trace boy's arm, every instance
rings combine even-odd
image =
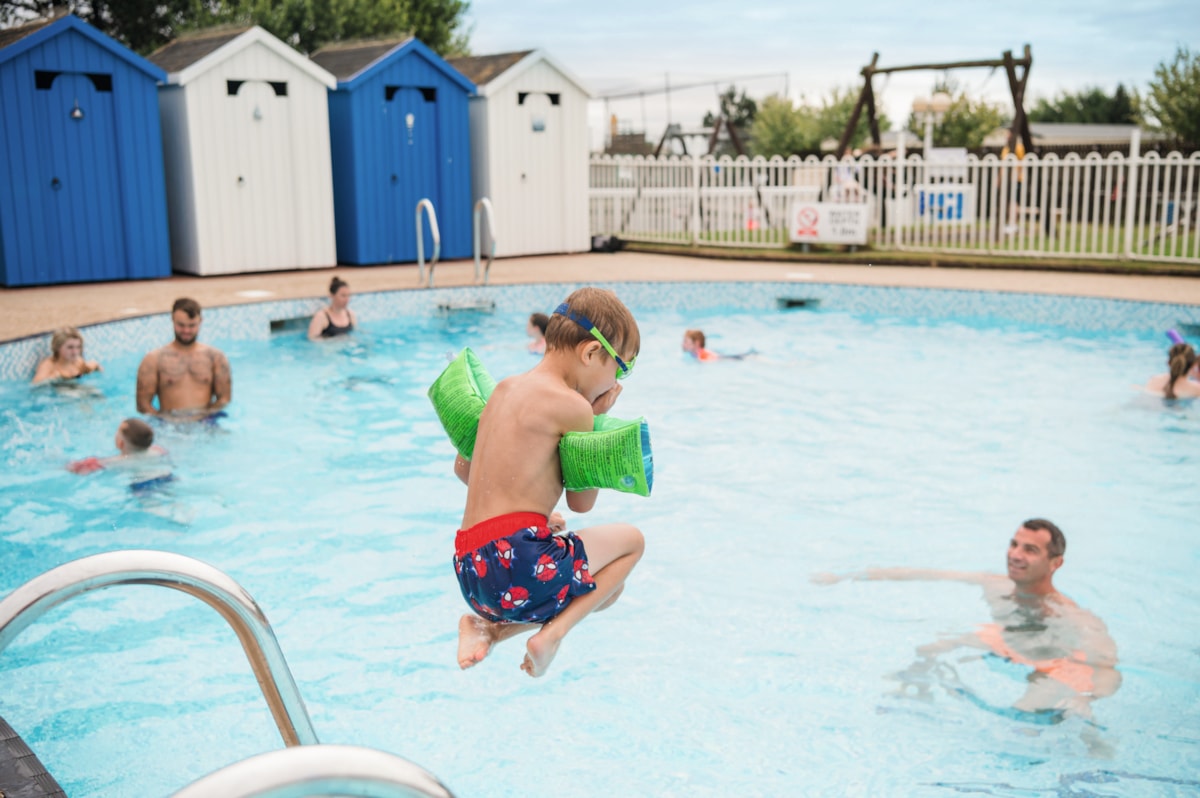
[[[462,482],[465,485],[469,484],[469,478],[471,465],[470,461],[466,459],[460,454],[456,454],[454,466],[454,473]]]
[[[566,491],[566,500],[568,508],[572,511],[578,513],[584,513],[590,511],[593,507],[599,493],[599,489],[589,489],[582,491]]]

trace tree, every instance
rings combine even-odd
[[[258,25],[304,52],[311,52],[329,42],[363,38],[412,35],[443,56],[467,54],[469,30],[463,27],[470,0],[4,0],[0,8],[0,26],[7,26],[59,12],[70,12],[138,52],[146,54],[187,31],[206,28],[218,24]]]
[[[771,95],[764,100],[756,115],[752,128],[753,153],[768,158],[777,154],[784,158],[804,151],[817,149],[820,141],[815,113],[807,105],[794,106],[790,99],[777,95]]]
[[[735,128],[739,139],[745,144],[748,138],[748,133],[752,128],[757,111],[757,103],[745,93],[745,89],[738,97],[736,87],[731,85],[724,93],[719,96],[719,117]],[[710,111],[705,114],[702,123],[704,127],[713,127],[719,118]],[[715,155],[734,154],[732,145],[722,140]]]
[[[934,85],[934,92],[943,91],[952,96],[951,105],[942,118],[933,128],[933,142],[935,146],[950,146],[974,149],[981,147],[985,137],[1006,123],[1006,116],[999,106],[992,105],[982,100],[972,101],[964,91],[956,93],[958,84],[951,82],[943,82]],[[909,117],[907,128],[921,141],[924,136],[924,118],[913,113]]]
[[[817,144],[826,139],[840,141],[852,114],[861,90],[853,86],[846,88],[834,88],[828,97],[816,111],[818,133]],[[870,128],[865,107],[860,110],[858,121],[848,143],[848,148],[853,149],[861,146],[870,139]],[[889,130],[892,123],[885,114],[877,113],[877,123],[880,131]]]
[[[1111,124],[1133,124],[1139,122],[1135,106],[1136,98],[1131,96],[1122,84],[1119,84],[1111,97],[1098,87],[1086,88],[1077,93],[1064,92],[1051,101],[1040,98],[1028,115],[1029,120],[1035,122]]]
[[[1161,62],[1156,68],[1145,99],[1145,110],[1148,117],[1147,121],[1157,128],[1174,135],[1181,141],[1194,144],[1200,141],[1200,53],[1192,54],[1187,47],[1179,46],[1171,63]]]
[[[724,93],[719,96],[719,115],[730,122],[740,130],[748,129],[753,123],[757,112],[757,103],[745,93],[745,89],[738,97],[736,87],[731,85]],[[706,128],[715,125],[716,116],[711,112],[707,112],[702,123]]]

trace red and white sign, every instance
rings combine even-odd
[[[796,243],[811,243],[866,244],[870,205],[859,203],[797,202],[790,209],[789,240]]]

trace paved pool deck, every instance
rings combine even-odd
[[[493,262],[488,282],[498,285],[555,282],[664,281],[785,281],[1050,294],[1200,305],[1200,278],[1019,270],[811,264],[795,262],[700,258],[626,251],[510,258]],[[162,279],[0,289],[0,343],[44,333],[66,324],[80,326],[169,311],[175,298],[188,296],[209,307],[264,301],[326,296],[331,276],[338,275],[358,293],[395,290],[421,290],[417,264],[333,268],[205,277],[178,275]],[[475,285],[475,265],[471,259],[436,264],[433,280],[438,287]]]

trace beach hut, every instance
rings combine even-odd
[[[326,90],[335,86],[334,77],[264,30],[255,26],[247,29],[214,29],[173,41],[148,57],[168,74],[159,92],[174,270],[200,275],[224,274],[334,266],[336,259]]]
[[[0,31],[0,257],[0,282],[8,286],[166,277],[171,271],[164,193],[162,147],[157,105],[157,84],[164,74],[155,66],[71,14]]]
[[[537,50],[453,59],[449,62],[477,86],[470,104],[473,199],[488,197],[493,206],[497,257],[533,254],[585,251],[590,249],[588,206],[589,133],[587,123],[588,93],[579,82],[545,53]]]
[[[435,209],[443,258],[469,257],[472,252],[471,187],[468,100],[475,87],[423,43],[413,38],[399,40],[341,43],[317,50],[311,59],[338,78],[337,88],[329,93],[338,260],[346,264],[374,264],[417,261],[416,213],[419,200],[429,199]],[[431,225],[422,218],[422,241],[427,259],[432,253]]]

